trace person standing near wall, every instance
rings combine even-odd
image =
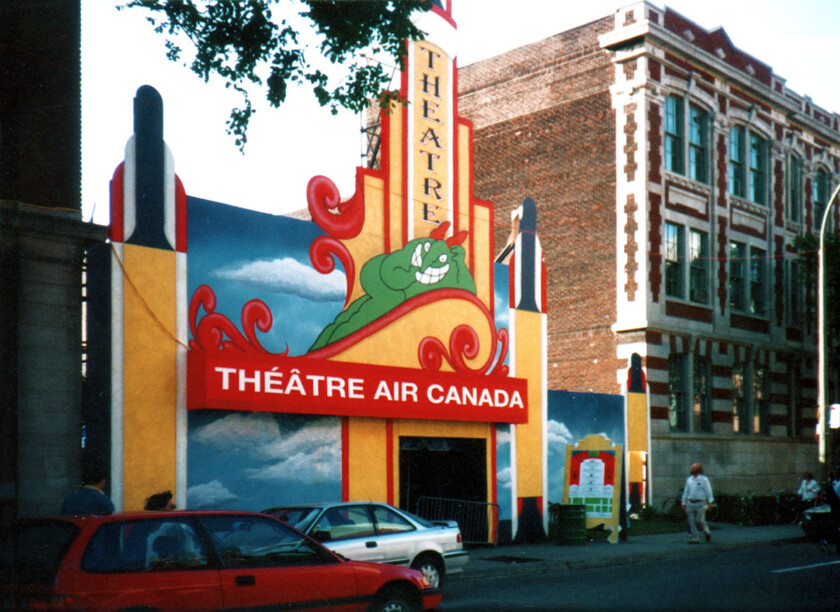
[[[682,507],[686,513],[690,531],[689,543],[700,543],[700,531],[704,532],[707,543],[711,541],[711,534],[705,519],[706,508],[715,501],[709,479],[703,473],[703,465],[698,462],[691,465],[690,475],[687,479],[683,492]]]
[[[62,505],[61,514],[66,515],[109,514],[113,513],[115,508],[112,501],[103,490],[106,483],[107,473],[103,467],[97,464],[87,464],[82,467],[82,486],[68,494],[65,498]]]

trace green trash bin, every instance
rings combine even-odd
[[[558,544],[579,544],[587,542],[585,505],[572,505],[552,504],[551,511],[550,536],[552,540]]]

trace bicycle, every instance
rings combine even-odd
[[[798,497],[784,489],[776,488],[770,488],[769,491],[774,498],[773,515],[773,524],[798,524],[801,520],[801,513]]]

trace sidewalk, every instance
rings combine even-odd
[[[517,544],[469,549],[470,559],[462,574],[458,576],[459,580],[528,573],[539,573],[621,565],[646,561],[669,559],[679,556],[706,554],[715,551],[723,551],[752,546],[763,546],[804,539],[804,533],[799,525],[744,526],[716,523],[712,531],[711,543],[689,544],[685,532],[654,535],[633,536],[631,531],[627,541],[611,544],[605,540],[575,544],[558,544],[551,542],[528,544]]]

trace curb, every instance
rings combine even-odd
[[[552,559],[540,554],[529,551],[520,554],[521,561],[498,562],[498,566],[488,566],[497,561],[486,557],[477,558],[474,563],[482,566],[470,568],[469,563],[463,572],[452,578],[459,581],[483,580],[491,578],[541,574],[607,567],[613,567],[645,562],[665,560],[694,555],[705,555],[753,547],[771,546],[805,540],[804,535],[774,537],[766,540],[754,540],[712,543],[695,547],[683,546],[682,540],[679,546],[667,544],[656,550],[647,550],[633,551],[624,549],[595,555],[589,551],[574,559]],[[632,546],[632,541],[609,546]],[[652,546],[649,542],[641,546]]]

